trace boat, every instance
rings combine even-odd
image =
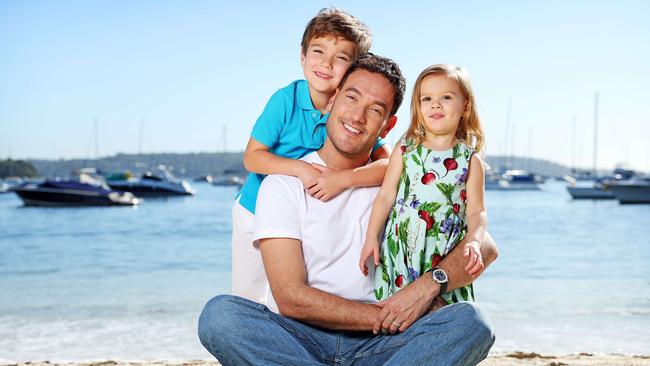
[[[77,206],[102,206],[135,205],[139,204],[140,200],[131,193],[113,190],[104,183],[86,178],[79,180],[72,180],[68,179],[58,180],[48,179],[41,183],[29,182],[13,189],[26,206],[41,206],[54,207]]]
[[[500,178],[495,178],[486,180],[486,190],[541,190],[541,184],[544,182],[542,178],[532,173],[518,169],[508,170],[502,174]]]
[[[236,186],[240,187],[244,185],[244,181],[241,177],[237,176],[221,176],[213,179],[212,184],[216,186]]]
[[[608,187],[618,201],[622,204],[650,204],[650,177],[646,176],[644,177],[636,176],[628,180],[623,180],[608,184]]]
[[[578,173],[574,176],[565,176],[564,179],[567,183],[567,190],[573,199],[615,199],[615,196],[609,187],[617,182],[630,179],[634,175],[634,171],[621,168],[616,168],[612,175],[596,178],[589,172]]]
[[[165,166],[161,165],[158,168],[159,174],[155,174],[149,171],[145,172],[140,178],[132,177],[130,173],[120,174],[110,174],[104,175],[107,185],[114,189],[133,193],[138,196],[158,197],[194,195],[195,191],[186,180],[176,178],[172,174]]]

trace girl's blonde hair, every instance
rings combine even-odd
[[[461,118],[456,134],[456,139],[470,146],[478,152],[482,152],[484,145],[484,134],[476,108],[475,100],[468,72],[464,68],[448,64],[437,64],[426,68],[418,77],[414,85],[411,102],[411,120],[410,125],[405,135],[406,139],[414,139],[416,144],[420,144],[425,138],[426,129],[424,123],[424,118],[420,107],[421,85],[424,79],[429,76],[446,76],[457,83],[461,92],[467,101],[466,111]]]

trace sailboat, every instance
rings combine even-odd
[[[573,199],[613,199],[615,198],[611,191],[607,189],[606,181],[597,177],[597,144],[598,108],[599,96],[596,92],[594,102],[594,135],[593,168],[591,173],[580,174],[574,177],[569,176],[565,176],[564,179],[567,183],[567,190]]]

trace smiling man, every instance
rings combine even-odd
[[[206,305],[199,320],[199,336],[203,345],[224,365],[257,364],[301,365],[316,364],[397,364],[473,365],[485,358],[495,338],[482,310],[473,303],[458,303],[439,308],[437,298],[445,284],[451,290],[473,281],[463,269],[466,261],[461,251],[453,251],[438,265],[448,274],[448,282],[442,285],[428,276],[421,277],[380,306],[374,303],[372,272],[365,278],[358,269],[358,260],[364,240],[371,208],[379,187],[350,188],[328,202],[322,202],[306,193],[298,178],[273,174],[263,181],[257,203],[255,236],[260,249],[270,285],[265,305],[228,295],[216,296]],[[349,69],[329,105],[330,115],[327,121],[327,140],[321,149],[302,158],[325,171],[358,168],[368,163],[373,146],[378,136],[385,136],[396,123],[395,114],[403,99],[405,82],[398,67],[392,60],[370,54],[357,60]],[[390,334],[382,314],[401,314],[413,319],[414,323],[401,333]],[[486,266],[496,257],[496,247],[489,237],[480,245]]]

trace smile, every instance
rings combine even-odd
[[[325,79],[332,79],[332,76],[328,75],[315,71],[314,74],[319,77]]]
[[[345,123],[342,123],[345,129],[349,131],[354,134],[360,134],[361,132],[360,130],[356,129]]]

